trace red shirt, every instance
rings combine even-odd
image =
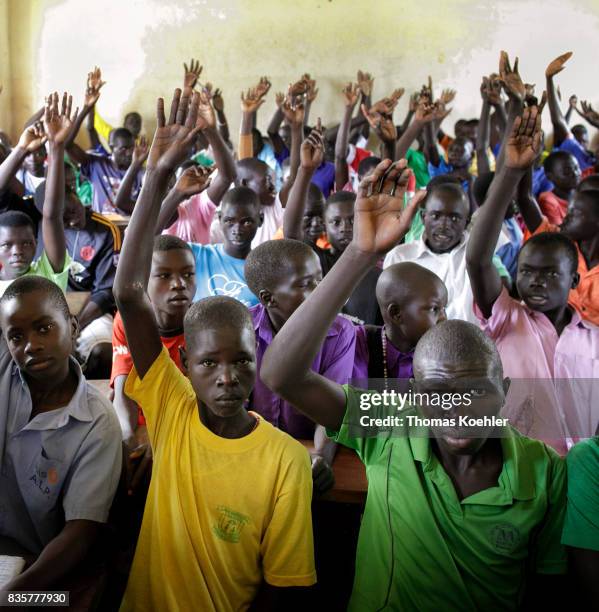
[[[133,361],[129,351],[123,323],[118,311],[114,319],[112,336],[113,360],[110,381],[111,388],[113,387],[115,378],[120,375],[128,375],[133,367]],[[185,346],[184,334],[182,333],[175,336],[167,337],[161,337],[161,342],[167,349],[172,360],[175,362],[179,369],[183,371],[179,349]],[[139,412],[138,425],[145,425],[145,420],[142,410],[138,407]]]
[[[550,224],[560,226],[566,214],[569,202],[556,196],[554,192],[550,191],[546,191],[539,195],[538,202],[543,215],[546,217]]]

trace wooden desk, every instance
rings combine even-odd
[[[106,213],[102,215],[109,220],[115,225],[119,228],[121,234],[121,238],[124,239],[124,234],[130,220],[130,216],[126,216],[115,213]]]
[[[69,291],[65,293],[68,306],[71,313],[76,316],[80,314],[83,309],[88,302],[91,296],[91,292],[78,291]]]
[[[333,488],[319,499],[326,501],[331,501],[345,503],[365,504],[366,496],[368,486],[364,464],[360,460],[354,451],[345,447],[339,446],[332,466],[335,478],[335,484]],[[310,453],[313,449],[313,441],[309,440],[301,440],[302,443]]]

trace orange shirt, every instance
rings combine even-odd
[[[547,218],[548,222],[553,225],[560,225],[566,215],[569,202],[566,200],[559,198],[553,191],[547,191],[540,194],[538,200],[539,206],[543,215]]]
[[[578,253],[578,272],[580,276],[580,280],[578,286],[570,291],[568,301],[578,312],[583,319],[587,320],[596,325],[599,325],[599,264],[589,270],[585,259],[577,243],[575,243]],[[558,226],[550,223],[545,216],[543,220],[533,235],[544,232],[555,232],[560,231]],[[528,234],[525,240],[531,236]]]
[[[323,249],[329,249],[331,245],[328,241],[324,233],[317,241],[316,245]],[[283,233],[283,229],[284,228],[280,227],[275,234],[272,239],[274,240],[283,239],[284,237]]]
[[[120,375],[128,375],[133,368],[133,361],[129,350],[122,319],[117,311],[114,319],[113,326],[112,342],[113,352],[113,358],[110,382],[110,386],[113,387],[115,378]],[[161,342],[167,349],[170,357],[181,371],[183,370],[179,348],[185,348],[184,333],[169,337],[161,337]],[[145,420],[141,408],[139,408],[138,425],[145,425]]]

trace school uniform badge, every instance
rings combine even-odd
[[[238,543],[244,526],[249,522],[249,517],[223,506],[217,506],[218,516],[218,523],[212,527],[214,534],[221,539],[233,543]]]

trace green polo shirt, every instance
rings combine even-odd
[[[428,438],[397,434],[363,438],[351,437],[349,423],[356,423],[360,416],[359,399],[364,391],[345,386],[347,402],[346,415],[340,432],[327,432],[335,441],[355,450],[365,465],[369,484],[367,501],[359,536],[354,586],[349,608],[354,611],[375,610],[451,611],[517,609],[524,593],[527,573],[561,574],[566,572],[566,556],[560,540],[565,510],[566,480],[565,462],[542,442],[529,439],[510,429],[510,435],[502,440],[504,464],[496,486],[479,492],[460,501],[449,477],[433,452]]]
[[[599,436],[577,443],[570,451],[567,457],[568,487],[567,498],[567,510],[562,539],[563,544],[577,548],[599,551]]]

